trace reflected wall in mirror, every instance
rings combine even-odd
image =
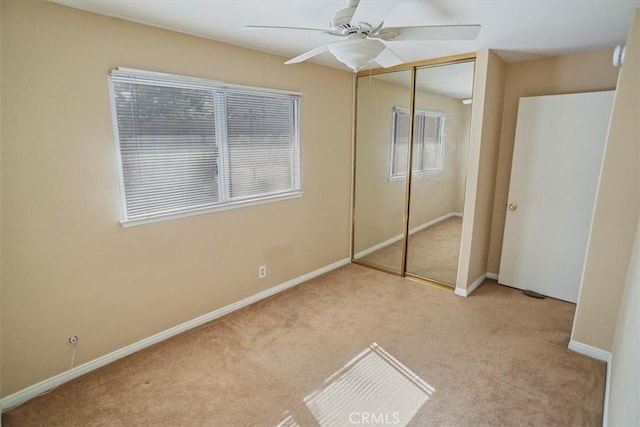
[[[406,170],[407,158],[406,146],[409,135],[408,121],[401,117],[401,111],[409,111],[411,99],[411,69],[378,75],[359,77],[357,86],[356,113],[355,170],[354,199],[353,248],[353,258],[400,273],[402,268],[406,181],[405,177],[397,172]],[[390,141],[394,135],[399,141],[396,156],[392,159]]]
[[[461,235],[468,153],[474,61],[416,69],[416,84],[411,188],[409,210],[409,233],[407,247],[406,272],[420,277],[455,286],[456,282]]]

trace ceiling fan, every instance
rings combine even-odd
[[[383,17],[377,15],[369,6],[371,2],[363,1],[361,5],[359,0],[345,0],[345,8],[339,10],[335,13],[328,29],[275,26],[246,26],[247,29],[291,30],[312,31],[319,32],[342,38],[341,40],[325,44],[304,53],[284,63],[289,64],[302,62],[327,51],[334,55],[338,61],[343,63],[356,72],[373,61],[384,68],[401,64],[405,61],[391,49],[389,44],[400,41],[474,40],[480,31],[481,25],[447,25],[423,26],[384,27]]]

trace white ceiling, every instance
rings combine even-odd
[[[392,49],[406,61],[415,61],[490,48],[496,50],[508,62],[541,56],[617,45],[624,42],[636,8],[640,7],[640,0],[361,0],[360,8],[365,2],[370,11],[391,11],[384,20],[385,26],[481,24],[483,28],[475,41],[393,42]],[[245,25],[272,25],[323,28],[328,28],[333,14],[344,6],[344,0],[90,0],[51,0],[57,3],[81,9],[230,43],[280,55],[288,59],[336,38],[322,33],[257,30],[244,30]],[[311,60],[314,62],[342,69],[347,68],[326,53]]]

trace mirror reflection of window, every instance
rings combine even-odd
[[[418,176],[430,173],[436,173],[442,170],[443,166],[444,147],[443,140],[445,115],[443,113],[417,110],[415,114],[414,123],[413,158],[413,176]],[[391,141],[390,180],[403,179],[406,175],[406,164],[409,129],[409,113],[407,109],[397,107],[393,108],[393,129]]]
[[[416,115],[416,132],[414,140],[414,171],[421,172],[436,172],[441,170],[443,166],[443,134],[445,117],[443,113],[425,112],[418,112]]]

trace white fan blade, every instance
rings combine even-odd
[[[399,65],[406,62],[394,52],[387,46],[386,46],[384,50],[375,58],[375,62],[379,64],[381,67],[386,68],[394,66]]]
[[[351,24],[356,24],[360,22],[365,22],[371,24],[375,27],[376,26],[385,20],[397,5],[397,0],[390,1],[390,0],[381,1],[365,0],[360,0],[360,1],[351,20]]]
[[[329,29],[308,28],[302,27],[297,27],[275,26],[248,25],[243,28],[250,30],[257,29],[267,29],[288,30],[292,30],[320,32],[332,35],[342,36],[342,34]]]
[[[325,44],[304,53],[300,55],[285,62],[285,64],[292,64],[302,62],[313,57],[323,53],[328,50],[329,44]]]
[[[476,39],[481,28],[481,25],[445,25],[443,26],[422,26],[400,27],[385,27],[377,34],[368,36],[371,37],[380,38],[387,41],[427,41],[450,40],[472,40]]]

